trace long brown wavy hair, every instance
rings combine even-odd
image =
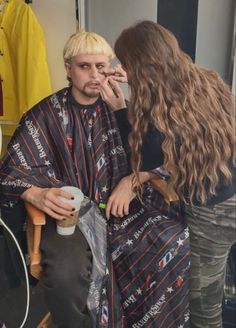
[[[192,203],[193,199],[197,200],[204,204],[209,195],[214,195],[221,173],[226,183],[232,179],[232,175],[228,165],[231,160],[235,166],[236,159],[235,144],[235,100],[228,86],[216,72],[199,66],[193,63],[190,57],[181,50],[176,39],[172,33],[160,25],[150,21],[143,21],[124,30],[118,38],[115,44],[115,53],[127,73],[131,92],[128,117],[132,127],[129,141],[132,153],[131,160],[132,167],[139,185],[138,173],[141,166],[141,150],[144,137],[150,123],[165,135],[165,139],[162,145],[164,156],[164,166],[170,175],[170,183],[174,186],[180,197],[188,203]]]

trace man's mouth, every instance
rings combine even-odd
[[[88,86],[90,88],[96,88],[94,89],[100,88],[100,82],[96,81],[94,82],[89,82],[85,85]]]

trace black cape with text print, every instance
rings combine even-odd
[[[126,157],[115,116],[100,98],[92,106],[80,106],[73,98],[69,88],[65,88],[42,101],[24,115],[9,145],[2,162],[0,176],[0,198],[2,207],[13,208],[17,203],[22,192],[31,186],[46,187],[60,187],[64,185],[71,185],[79,187],[86,196],[97,203],[101,202],[105,203],[112,190],[123,176],[127,175],[129,170]],[[147,184],[143,197],[143,206],[136,199],[131,203],[129,216],[121,218],[112,218],[107,225],[108,237],[108,261],[110,276],[107,299],[109,300],[108,309],[102,306],[97,327],[130,327],[134,328],[147,327],[159,328],[178,327],[188,327],[189,318],[188,301],[188,283],[189,257],[188,232],[178,208],[171,209],[164,206],[160,195]],[[120,311],[117,311],[117,298],[120,303]],[[116,318],[119,312],[121,317]]]

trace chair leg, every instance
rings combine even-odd
[[[50,313],[51,312],[47,313],[45,317],[43,319],[39,324],[37,327],[38,328],[49,328],[49,326],[52,322],[52,318]]]

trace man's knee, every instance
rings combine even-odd
[[[92,268],[92,255],[88,244],[86,240],[79,229],[77,228],[73,236],[65,237],[58,236],[51,223],[43,236],[42,245],[43,254],[42,258],[43,272],[43,277],[42,281],[46,288],[58,288],[59,292],[62,289],[72,294],[76,291],[81,290],[85,292],[89,287]]]

